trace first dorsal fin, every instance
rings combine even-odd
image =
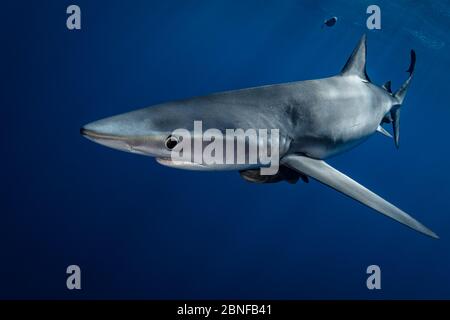
[[[341,76],[346,76],[355,75],[359,77],[363,80],[370,81],[366,71],[366,35],[364,34],[361,38],[358,44],[352,53],[341,72]]]

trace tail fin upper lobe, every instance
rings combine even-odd
[[[395,92],[394,97],[397,98],[397,99],[399,103],[397,104],[402,104],[408,88],[414,72],[416,60],[416,55],[414,50],[411,50],[411,60],[410,65],[407,71],[409,73],[409,77],[408,78],[398,90],[399,91]]]

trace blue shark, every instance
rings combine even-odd
[[[217,93],[183,100],[165,103],[92,122],[81,128],[81,134],[93,141],[112,148],[153,157],[161,164],[176,168],[196,170],[237,170],[246,181],[258,183],[267,183],[283,181],[294,183],[300,179],[306,182],[311,178],[417,231],[434,238],[439,238],[434,232],[403,211],[328,164],[326,159],[346,152],[362,143],[377,132],[393,138],[395,146],[399,147],[400,111],[414,72],[417,54],[411,49],[411,59],[407,79],[396,92],[392,92],[391,82],[378,86],[371,81],[366,71],[366,38],[364,34],[339,74],[327,78],[271,85]],[[202,121],[204,128],[240,128],[244,129],[278,128],[280,133],[279,144],[280,169],[272,176],[262,176],[255,166],[231,165],[200,165],[192,161],[176,162],[171,159],[171,151],[180,141],[171,133],[180,127],[192,132],[194,121]],[[383,128],[382,124],[392,124],[393,137]]]

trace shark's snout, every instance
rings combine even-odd
[[[98,126],[94,123],[83,126],[80,129],[80,134],[90,140],[97,143],[117,150],[124,151],[132,152],[132,146],[130,138],[126,136],[117,134],[108,130],[104,130],[101,126]]]
[[[89,123],[80,128],[80,134],[90,140],[107,147],[122,151],[157,157],[164,155],[165,157],[167,151],[165,148],[164,142],[168,134],[165,132],[160,132],[154,128],[151,118],[145,110],[139,110],[134,112],[119,115],[103,119]]]
[[[85,137],[92,140],[96,139],[105,138],[103,139],[113,138],[113,136],[109,136],[105,134],[100,133],[93,130],[88,129],[84,126],[80,128],[80,134]]]
[[[83,127],[81,127],[80,130],[80,134],[83,136],[88,137],[90,133],[89,130],[88,130]]]

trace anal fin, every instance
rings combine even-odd
[[[393,136],[385,129],[380,125],[377,128],[377,132],[378,132],[390,138],[393,138]]]

